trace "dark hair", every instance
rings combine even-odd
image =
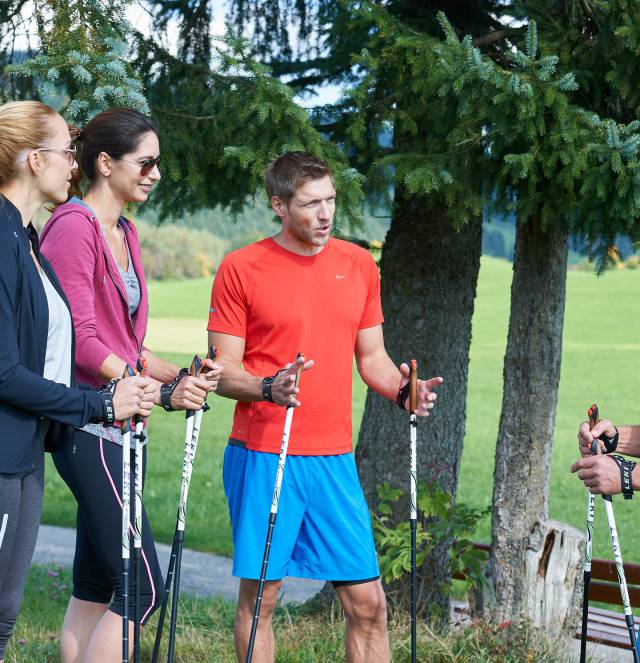
[[[120,159],[126,154],[136,149],[144,134],[151,132],[158,133],[157,125],[150,118],[134,109],[120,108],[113,108],[99,113],[84,127],[79,136],[79,152],[78,163],[83,174],[91,182],[95,181],[96,175],[96,161],[99,154],[103,152],[115,159]]]
[[[324,161],[309,153],[297,151],[285,153],[271,162],[267,167],[264,174],[266,191],[270,201],[274,195],[288,203],[302,183],[323,178],[332,175],[330,168]]]

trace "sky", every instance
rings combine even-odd
[[[330,103],[334,103],[340,98],[341,90],[340,86],[330,85],[317,88],[316,94],[296,97],[297,102],[302,106],[309,108]],[[134,28],[146,35],[150,34],[152,18],[145,9],[143,2],[133,2],[127,12],[127,18]],[[225,35],[225,17],[228,5],[226,1],[215,0],[210,3],[212,13],[211,32],[212,37]],[[177,49],[177,29],[173,30],[169,29],[169,41],[167,45],[170,51],[175,53]]]

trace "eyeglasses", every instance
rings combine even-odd
[[[146,159],[141,162],[136,162],[121,158],[116,160],[127,162],[140,168],[140,175],[145,176],[149,174],[156,166],[159,167],[161,160],[161,155],[156,158],[152,158]]]
[[[57,152],[62,154],[71,166],[74,162],[77,154],[77,150],[75,146],[68,148],[38,148],[33,151],[40,152]]]

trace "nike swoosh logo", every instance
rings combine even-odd
[[[338,280],[346,278],[346,275],[342,274],[336,274],[336,279],[338,279]]]

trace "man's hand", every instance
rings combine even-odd
[[[428,380],[418,380],[417,406],[415,413],[418,416],[429,416],[429,410],[433,409],[437,395],[433,390],[444,382],[442,377],[434,377]],[[410,368],[406,363],[402,363],[399,368],[402,375],[400,385],[400,389],[409,382]],[[409,396],[405,402],[405,410],[409,411]]]
[[[571,467],[571,473],[578,473],[578,476],[582,481],[592,494],[614,495],[622,492],[620,469],[613,458],[603,455],[592,456],[589,450],[589,456],[582,458],[574,463]]]
[[[292,363],[287,364],[282,371],[277,374],[271,386],[271,395],[274,403],[278,405],[285,406],[291,404],[298,408],[302,403],[295,398],[299,392],[299,387],[295,387],[295,379],[299,368],[302,367],[304,371],[308,370],[314,366],[313,360],[307,360],[303,357],[299,357]]]
[[[195,377],[188,374],[180,381],[171,395],[171,405],[174,410],[198,410],[202,408],[210,387],[210,382],[202,377]]]
[[[592,444],[593,440],[597,440],[598,450],[599,453],[604,453],[605,447],[604,442],[596,439],[604,433],[608,437],[612,437],[616,434],[616,429],[613,423],[608,420],[604,419],[600,421],[590,430],[590,422],[583,422],[580,426],[578,434],[579,450],[582,457],[587,457],[592,455]]]
[[[221,375],[225,368],[219,365],[213,360],[209,358],[204,358],[201,375],[208,383],[208,391],[216,391]]]
[[[136,376],[118,380],[113,397],[113,402],[116,421],[121,421],[129,418],[136,414],[145,417],[149,416],[154,403],[155,385],[152,380]]]

